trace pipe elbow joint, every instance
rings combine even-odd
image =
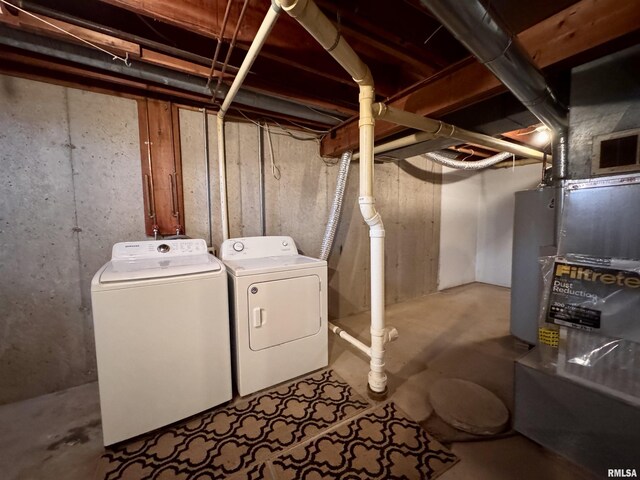
[[[363,89],[362,87],[370,87],[373,92],[374,82],[372,74],[368,66],[364,65],[365,69],[364,75],[360,78],[352,78],[360,87],[361,93]]]
[[[359,198],[359,203],[361,214],[367,224],[370,228],[370,236],[375,237],[384,237],[385,233],[381,215],[377,211],[375,207],[375,202],[374,198],[369,196],[365,197],[364,196]]]
[[[308,0],[276,0],[276,4],[277,4],[291,16],[295,18],[295,17],[299,16],[301,12],[305,10],[306,6],[307,6]]]

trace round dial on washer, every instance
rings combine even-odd
[[[236,242],[233,244],[233,248],[236,252],[240,252],[244,250],[244,244],[240,242]]]
[[[166,244],[161,244],[157,247],[157,251],[161,253],[165,253],[169,252],[170,248],[170,246]]]

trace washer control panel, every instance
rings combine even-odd
[[[174,257],[207,254],[207,246],[205,240],[201,239],[180,239],[178,240],[155,240],[135,242],[121,242],[114,245],[112,251],[112,260],[123,260],[132,261],[142,259],[150,259],[170,257]]]
[[[223,242],[221,249],[221,260],[236,260],[260,258],[276,256],[298,255],[297,248],[293,239],[287,236],[267,236],[263,237],[249,237],[229,239]]]

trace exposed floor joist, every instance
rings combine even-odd
[[[583,0],[524,31],[518,36],[523,45],[541,69],[556,64],[623,36],[640,30],[640,2],[614,0]],[[476,62],[465,65],[446,75],[437,75],[434,80],[390,102],[390,106],[427,116],[439,116],[466,106],[504,91],[504,86],[482,65]],[[336,156],[346,150],[358,147],[358,130],[357,117],[334,129],[321,143],[321,155]],[[379,140],[402,130],[402,127],[381,121],[376,124],[375,139]]]

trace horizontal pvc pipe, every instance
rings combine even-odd
[[[341,328],[334,324],[328,321],[328,326],[331,331],[336,334],[341,338],[345,340],[353,345],[369,357],[371,356],[371,350],[368,346],[345,331]]]
[[[436,137],[432,134],[427,132],[419,132],[387,142],[374,147],[374,155],[381,154],[393,150],[409,146],[418,143],[434,139]],[[352,160],[358,160],[360,156],[359,152],[353,154]]]
[[[522,156],[539,160],[543,160],[545,154],[540,151],[486,135],[459,128],[449,124],[413,113],[390,107],[382,103],[376,103],[373,107],[374,116],[406,127],[417,129],[437,137],[452,138],[466,142],[488,147]]]

